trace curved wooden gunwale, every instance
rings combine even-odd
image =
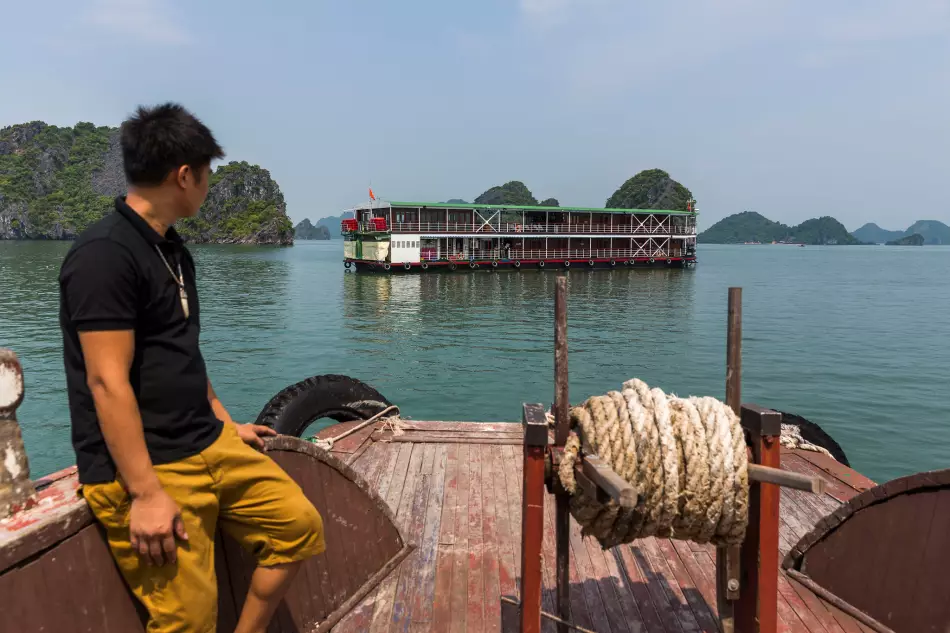
[[[53,630],[64,633],[92,630],[107,632],[144,631],[142,610],[124,583],[109,554],[101,528],[78,493],[78,481],[74,467],[35,481],[39,492],[34,506],[0,522],[0,591],[4,604],[16,605],[14,616],[0,618],[0,633],[28,633]],[[291,475],[317,507],[323,518],[328,552],[306,561],[276,615],[277,630],[328,632],[412,551],[389,508],[360,474],[311,442],[283,436],[267,440],[267,452]],[[218,630],[233,629],[254,565],[254,558],[228,537],[220,533],[216,549],[216,564],[219,580]]]

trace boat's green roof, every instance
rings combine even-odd
[[[526,205],[500,205],[424,202],[394,202],[388,202],[391,207],[418,207],[457,209],[517,210],[532,211],[557,211],[605,213],[621,213],[626,214],[641,213],[691,215],[696,215],[697,211],[668,210],[658,209],[629,209],[607,208],[565,207],[534,206]]]

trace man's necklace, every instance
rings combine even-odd
[[[156,244],[155,247],[156,250],[179,289],[179,296],[186,320],[190,317],[190,313],[187,293],[180,263],[177,264],[178,273],[177,277],[172,268],[162,252]]]

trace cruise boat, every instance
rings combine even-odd
[[[696,209],[691,201],[687,211],[672,210],[526,206],[413,202],[372,201],[345,211],[341,228],[344,239],[344,266],[358,271],[379,272],[415,272],[464,269],[535,268],[689,267],[696,264]]]

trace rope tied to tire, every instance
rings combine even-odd
[[[622,390],[592,397],[570,412],[571,431],[557,471],[561,484],[572,496],[570,502],[571,512],[582,528],[582,534],[593,536],[606,548],[650,536],[669,537],[701,543],[738,544],[744,539],[749,513],[748,460],[743,430],[735,413],[721,401],[710,397],[680,398],[649,386],[638,378],[624,382]],[[579,458],[581,441],[578,428],[590,450],[595,453],[621,477],[638,489],[639,497],[636,508],[621,508],[614,500],[602,503],[577,485],[573,467]]]

